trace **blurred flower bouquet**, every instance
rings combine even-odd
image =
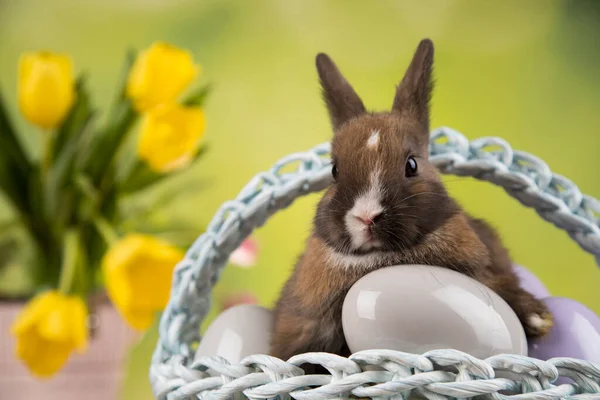
[[[85,75],[75,79],[71,59],[65,55],[46,52],[23,54],[19,62],[18,77],[18,105],[23,116],[41,129],[43,143],[41,157],[30,157],[21,143],[1,98],[0,101],[0,188],[15,212],[16,218],[1,229],[0,256],[6,258],[11,250],[10,232],[21,230],[32,245],[31,257],[18,268],[28,268],[23,275],[32,279],[30,301],[13,323],[11,330],[17,341],[16,354],[36,376],[51,376],[64,365],[73,350],[85,351],[89,337],[88,318],[90,296],[104,290],[121,316],[136,330],[146,330],[167,303],[174,265],[185,255],[180,247],[146,232],[124,229],[129,216],[122,209],[122,200],[188,167],[199,158],[205,124],[202,106],[209,91],[209,85],[191,89],[200,69],[189,52],[158,41],[143,52],[128,54],[116,96],[103,124],[95,123],[96,111],[92,104]],[[135,157],[124,148],[133,131],[137,133]]]

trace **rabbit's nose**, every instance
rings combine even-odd
[[[359,215],[355,215],[355,218],[365,225],[370,226],[377,222],[381,216],[381,212],[377,212],[373,213],[364,213]]]

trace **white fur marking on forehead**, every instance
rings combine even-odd
[[[380,132],[377,130],[373,130],[367,142],[367,147],[373,149],[377,148],[380,140]]]
[[[370,177],[370,184],[366,192],[362,193],[355,201],[354,206],[347,213],[344,219],[353,246],[358,249],[367,245],[367,238],[368,234],[365,229],[364,224],[357,218],[366,219],[370,219],[378,215],[383,212],[383,208],[381,204],[383,193],[380,181],[380,170],[375,170]]]

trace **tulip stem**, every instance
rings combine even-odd
[[[44,141],[43,147],[41,164],[42,174],[44,177],[47,176],[48,171],[50,167],[52,160],[52,152],[54,141],[54,137],[53,132],[43,132],[43,143]]]
[[[100,217],[96,217],[93,222],[97,230],[100,234],[108,246],[110,246],[118,241],[119,237],[113,228],[104,218]]]
[[[75,278],[79,256],[79,235],[75,229],[69,229],[65,234],[61,272],[59,284],[59,291],[66,294],[70,294],[73,289],[73,283]]]

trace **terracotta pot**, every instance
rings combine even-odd
[[[137,334],[125,324],[114,308],[106,301],[99,301],[95,305],[90,318],[91,336],[87,352],[81,355],[74,353],[61,371],[48,380],[39,380],[30,375],[27,369],[14,355],[15,341],[8,329],[24,305],[22,302],[0,302],[0,400],[8,399],[29,400],[76,400],[117,400],[124,372],[124,366],[130,346],[136,341]]]

